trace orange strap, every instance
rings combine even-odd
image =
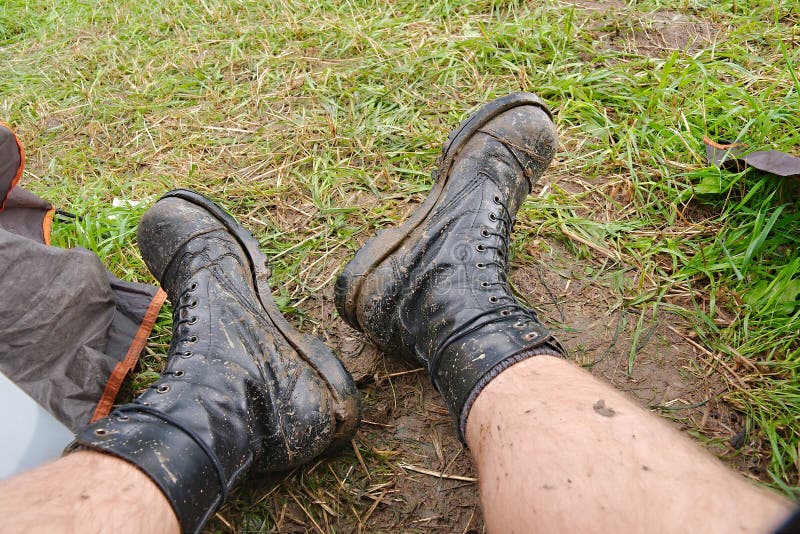
[[[18,148],[20,156],[20,163],[16,173],[12,179],[9,191],[15,186],[16,186],[22,176],[25,165],[25,152],[21,142],[11,127],[0,121],[0,126],[7,128],[11,133],[14,138]],[[6,198],[2,198],[0,201],[0,212],[5,206]]]
[[[107,416],[110,412],[118,392],[126,376],[134,367],[153,327],[159,311],[168,295],[160,288],[151,301],[135,337],[130,346],[124,359],[116,365],[107,382],[102,395],[91,418],[92,422]]]
[[[43,240],[46,245],[51,245],[51,236],[53,220],[55,213],[56,209],[52,206],[46,213],[42,220],[42,224]]]

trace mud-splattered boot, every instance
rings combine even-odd
[[[517,92],[489,103],[463,122],[445,143],[429,197],[399,228],[383,230],[365,244],[343,270],[335,285],[336,304],[340,314],[350,325],[366,334],[385,353],[412,357],[426,366],[432,381],[444,399],[455,421],[459,437],[463,440],[466,421],[473,399],[493,377],[514,363],[539,354],[564,356],[563,348],[537,318],[534,311],[522,305],[512,294],[507,281],[510,234],[518,209],[554,156],[558,140],[550,113],[535,95]]]
[[[164,196],[143,217],[137,236],[145,262],[166,291],[173,306],[173,337],[164,374],[143,395],[78,433],[75,446],[107,452],[135,464],[158,484],[172,505],[184,531],[198,531],[225,499],[229,490],[249,473],[291,469],[348,441],[359,420],[359,397],[353,381],[336,356],[317,339],[296,333],[279,312],[271,297],[265,258],[251,234],[220,208],[198,193],[179,189]]]

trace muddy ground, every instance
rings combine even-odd
[[[363,422],[351,449],[334,459],[245,490],[247,497],[222,510],[213,528],[246,532],[260,530],[260,525],[231,524],[225,516],[253,511],[252,502],[274,499],[269,511],[277,522],[272,532],[484,532],[474,471],[468,453],[457,440],[447,411],[419,365],[386,357],[336,315],[331,285],[307,301],[303,306],[323,328],[312,329],[339,354],[355,377],[364,398]],[[680,431],[699,436],[711,451],[752,477],[763,475],[763,466],[745,464],[743,452],[750,448],[742,433],[744,419],[717,398],[727,387],[715,370],[715,362],[692,337],[690,325],[678,315],[626,306],[618,287],[621,264],[610,265],[606,258],[578,258],[566,238],[546,237],[524,247],[532,261],[517,262],[510,276],[518,293],[534,306],[567,348],[572,360],[634,399],[642,407],[666,417]],[[560,178],[557,163],[552,180],[567,189],[574,186],[575,177]],[[339,486],[331,488],[329,473],[333,473]],[[322,510],[309,510],[307,501],[315,502]],[[625,276],[636,277],[635,267],[629,267]],[[334,275],[333,271],[319,273],[320,280]],[[411,199],[405,209],[410,212],[417,203]],[[536,221],[519,221],[526,226]],[[326,476],[315,480],[316,473]]]
[[[477,493],[476,475],[466,451],[456,438],[446,409],[422,370],[412,363],[387,358],[335,316],[330,288],[316,298],[325,315],[321,323],[335,326],[327,329],[326,342],[334,347],[354,374],[365,400],[363,422],[354,443],[354,450],[346,450],[333,469],[345,484],[356,486],[353,510],[341,509],[336,513],[333,496],[341,507],[342,495],[338,493],[322,500],[339,516],[330,515],[328,525],[314,525],[298,502],[275,504],[281,511],[275,531],[290,532],[327,531],[396,532],[482,532],[484,528]],[[547,263],[516,268],[511,275],[516,287],[537,308],[569,350],[571,359],[633,398],[644,408],[667,416],[682,432],[699,432],[710,440],[712,452],[738,458],[729,442],[736,440],[744,420],[728,407],[714,399],[724,388],[702,349],[692,343],[689,327],[678,317],[664,312],[640,322],[640,313],[618,307],[619,297],[600,276],[586,276],[586,268],[592,261],[577,261],[559,241],[552,241]],[[299,471],[280,483],[268,482],[251,490],[257,493],[286,492],[303,483],[308,474]],[[639,332],[632,374],[627,372],[637,326]],[[758,472],[761,466],[736,465]],[[310,469],[329,469],[325,461]]]

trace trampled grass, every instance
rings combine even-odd
[[[797,182],[748,171],[736,174],[707,166],[702,136],[746,142],[752,149],[776,148],[800,155],[799,11],[796,2],[704,0],[622,2],[481,0],[383,1],[122,0],[115,2],[6,0],[0,8],[0,119],[15,126],[29,150],[29,168],[23,185],[82,218],[57,226],[57,243],[90,247],[121,277],[151,280],[135,249],[135,222],[147,206],[110,208],[112,198],[143,201],[175,186],[194,188],[217,199],[253,230],[273,262],[276,299],[293,322],[332,341],[330,282],[349,256],[375,229],[399,222],[430,186],[430,168],[449,130],[472,109],[498,95],[521,89],[536,92],[553,107],[562,145],[543,192],[532,195],[519,218],[515,253],[519,266],[543,263],[525,244],[535,239],[559,241],[600,280],[611,280],[620,306],[643,325],[644,316],[665,309],[686,316],[728,387],[724,398],[747,416],[752,455],[767,454],[769,482],[797,497],[800,432],[800,344]],[[363,431],[357,449],[373,474],[352,474],[353,456],[292,474],[293,485],[279,481],[262,493],[247,493],[216,522],[268,530],[282,524],[288,504],[303,503],[295,518],[321,530],[368,529],[387,501],[379,482],[399,471],[392,452],[370,444],[371,433]],[[166,313],[134,384],[150,381],[159,368],[170,332]],[[366,387],[369,402],[379,390]],[[628,365],[637,365],[634,348]]]

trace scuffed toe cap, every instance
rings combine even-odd
[[[149,270],[162,283],[162,277],[174,256],[189,240],[212,231],[225,229],[219,220],[200,206],[179,198],[169,198],[161,198],[146,212],[142,218],[137,231],[138,244],[144,260]]]
[[[524,173],[532,189],[552,160],[556,152],[558,143],[557,132],[554,124],[548,113],[542,107],[531,105],[513,108],[504,112],[490,121],[479,130],[483,133],[488,134],[502,142],[515,156],[523,168]]]

